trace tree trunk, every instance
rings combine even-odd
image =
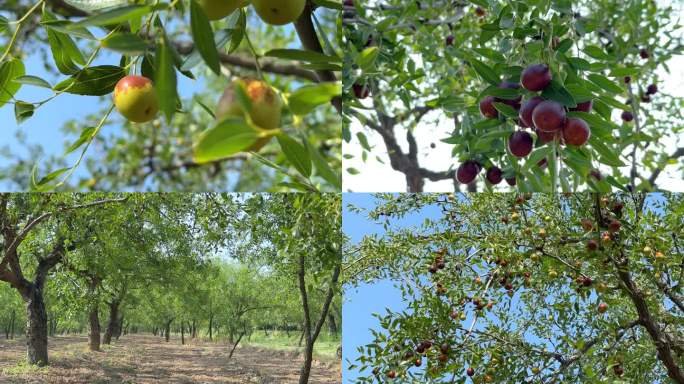
[[[118,341],[124,331],[124,314],[122,313],[120,317],[118,323],[117,321],[117,326],[115,330],[114,336],[116,339]]]
[[[181,344],[184,345],[185,345],[185,330],[184,323],[182,320],[180,325],[181,335]]]
[[[172,321],[173,320],[170,320],[166,323],[165,328],[165,341],[168,343],[170,339],[170,328]]]
[[[328,316],[328,326],[330,335],[334,336],[338,334],[338,330],[337,323],[335,317],[333,313],[329,313]]]
[[[153,326],[152,334],[153,332],[153,336],[157,336],[158,330],[159,329],[155,326],[154,328]]]
[[[196,333],[197,329],[196,324],[196,320],[193,319],[191,329],[191,335],[192,339],[196,339]]]
[[[28,363],[33,365],[44,366],[48,365],[48,352],[47,348],[48,342],[48,335],[47,314],[45,310],[45,306],[41,291],[31,283],[26,289],[23,295],[26,302],[27,316],[26,336],[27,340],[27,355]]]
[[[92,351],[100,351],[100,341],[101,343],[100,333],[101,329],[100,328],[98,305],[96,304],[91,305],[89,313],[89,323],[90,327],[89,340],[89,349]]]
[[[212,328],[213,330],[213,315],[214,314],[210,315],[209,324],[209,338],[211,342],[213,339]]]
[[[232,348],[229,355],[229,359],[233,357],[234,352],[238,345],[244,335],[244,331],[243,333],[241,333]]]
[[[111,340],[113,335],[115,335],[119,316],[118,313],[119,307],[119,303],[116,301],[112,301],[109,305],[109,318],[106,330],[103,339],[103,343],[107,345],[111,344]]]

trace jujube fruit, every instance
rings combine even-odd
[[[531,135],[527,132],[523,131],[517,131],[513,132],[509,138],[508,145],[510,151],[514,156],[519,157],[524,157],[528,155],[532,150],[533,146],[533,139]]]
[[[521,108],[520,103],[522,99],[522,96],[519,96],[514,99],[497,99],[495,100],[508,105],[518,110]],[[520,85],[517,83],[505,81],[499,84],[498,88],[505,89],[519,89]]]
[[[119,80],[115,88],[113,97],[115,106],[119,112],[130,121],[138,123],[148,122],[154,119],[158,111],[158,102],[155,90],[150,79],[143,76],[129,75]]]
[[[531,91],[538,91],[542,90],[548,86],[552,78],[550,70],[548,66],[543,64],[537,64],[526,67],[521,75],[521,83],[524,88]]]
[[[591,133],[588,125],[583,119],[579,118],[568,118],[562,132],[565,143],[570,145],[579,146],[583,145],[589,140]]]
[[[306,4],[306,0],[252,0],[252,3],[259,17],[266,23],[274,25],[284,25],[293,22],[298,19],[305,9]]]
[[[548,143],[554,140],[557,134],[556,132],[545,132],[535,128],[535,132],[540,142],[544,144]]]
[[[358,83],[354,83],[352,87],[355,95],[357,99],[364,99],[369,96],[370,91],[367,85],[362,84]]]
[[[480,171],[480,167],[478,163],[474,161],[468,160],[461,164],[457,170],[457,180],[462,184],[468,184],[472,182]]]
[[[571,108],[570,111],[574,111],[589,112],[592,110],[593,102],[592,100],[588,100],[590,101],[580,103],[579,102],[575,108]]]
[[[486,173],[486,177],[489,182],[494,185],[499,184],[502,180],[502,173],[501,169],[495,166],[494,166],[490,168],[489,168]]]
[[[492,96],[487,96],[480,101],[479,106],[480,111],[484,117],[492,119],[498,117],[498,112],[493,104],[497,100]]]
[[[519,114],[519,118],[529,127],[534,127],[533,122],[532,116],[534,109],[545,100],[539,96],[534,96],[523,103],[520,109]]]
[[[218,20],[223,18],[229,15],[239,8],[246,7],[250,2],[246,0],[198,0],[198,2],[201,7],[209,20]]]
[[[555,132],[561,129],[565,123],[566,113],[562,105],[554,101],[548,100],[539,104],[534,110],[532,116],[533,122],[535,127],[543,131],[550,132]]]
[[[608,307],[609,306],[605,303],[600,303],[598,306],[598,312],[601,313],[605,313],[607,311]]]
[[[632,121],[634,117],[631,111],[623,111],[621,115],[622,120],[626,122],[630,122]]]
[[[250,79],[238,79],[229,84],[226,88],[219,102],[215,114],[218,122],[227,117],[243,117],[248,115],[253,123],[258,127],[265,130],[271,130],[280,127],[283,105],[283,101],[278,93],[274,88],[262,81]],[[237,92],[237,87],[241,87],[251,104],[250,112],[245,111],[243,106],[238,97]],[[248,151],[257,151],[269,141],[271,137],[265,137],[258,140]]]
[[[656,94],[658,92],[658,88],[656,84],[650,84],[647,88],[647,94],[652,95]]]

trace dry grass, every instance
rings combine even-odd
[[[49,343],[50,367],[42,369],[24,365],[26,343],[22,340],[0,340],[0,383],[17,384],[35,383],[74,384],[134,383],[139,384],[166,383],[174,384],[187,383],[250,383],[259,384],[282,383],[297,383],[301,361],[296,353],[249,347],[239,347],[230,361],[227,357],[230,349],[225,344],[198,342],[182,345],[178,339],[166,344],[163,339],[149,335],[127,335],[111,346],[104,346],[103,352],[88,352],[86,336],[63,336],[51,338]],[[309,383],[315,384],[332,384],[341,383],[340,361],[315,361]]]

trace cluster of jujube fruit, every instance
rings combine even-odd
[[[534,130],[538,141],[544,144],[557,140],[561,143],[576,146],[581,146],[587,143],[591,134],[590,128],[585,120],[566,116],[566,108],[555,100],[546,100],[542,96],[536,95],[522,101],[522,95],[512,99],[504,99],[491,96],[484,97],[479,104],[480,113],[486,118],[493,119],[499,118],[499,112],[493,103],[498,102],[505,104],[515,109],[518,113],[519,117],[516,122],[521,128],[530,128]],[[549,67],[544,64],[529,65],[522,73],[520,83],[505,81],[500,84],[498,88],[509,89],[519,89],[521,85],[525,89],[531,92],[543,91],[552,82],[552,75]],[[534,145],[534,138],[527,130],[517,130],[508,137],[508,149],[512,155],[522,158],[530,154]],[[473,165],[474,161],[470,160],[461,164],[457,172],[457,180],[463,184],[469,184],[475,179],[481,167]],[[493,165],[487,172],[487,179],[490,183],[495,185],[501,182],[501,169]],[[590,112],[592,107],[592,100],[580,103],[569,111]],[[509,185],[516,185],[515,177],[506,179]]]

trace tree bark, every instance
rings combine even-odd
[[[232,348],[229,354],[229,359],[232,358],[233,354],[244,335],[244,332],[242,332],[237,339]]]
[[[185,345],[185,330],[184,323],[182,320],[180,324],[181,336],[181,344],[184,345]]]
[[[211,314],[209,320],[209,325],[208,329],[209,331],[209,337],[210,341],[213,341],[213,335],[212,331],[213,327],[213,314]]]
[[[165,325],[165,341],[168,343],[170,339],[170,330],[171,324],[173,320],[169,320]]]
[[[89,313],[89,323],[90,327],[89,336],[89,347],[90,351],[100,351],[100,345],[101,339],[100,334],[99,309],[97,304],[92,304]]]
[[[328,316],[328,327],[330,335],[334,335],[333,336],[338,334],[338,328],[337,323],[335,317],[333,313],[329,313]]]
[[[27,325],[26,329],[27,347],[27,355],[28,363],[32,365],[45,366],[49,365],[47,348],[48,342],[47,315],[41,291],[33,284],[29,284],[26,291],[23,296],[26,303],[27,315]]]
[[[119,317],[118,310],[119,312],[119,303],[115,300],[109,303],[109,318],[106,330],[103,339],[103,343],[107,345],[111,344],[111,339],[116,333],[116,329],[118,325]]]

